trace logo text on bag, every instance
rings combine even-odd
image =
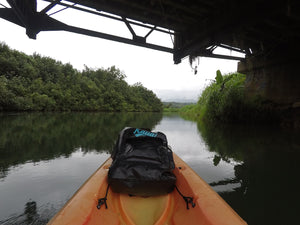
[[[143,136],[156,137],[157,135],[157,133],[153,133],[148,131],[136,129],[134,132],[133,132],[136,137]]]

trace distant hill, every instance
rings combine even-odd
[[[161,100],[163,102],[168,102],[187,103],[195,103],[197,102],[201,92],[201,90],[154,90],[154,91]]]
[[[161,99],[162,102],[175,103],[181,103],[185,105],[188,104],[195,104],[197,103],[197,99],[193,99],[183,98],[182,99],[178,98],[164,98],[166,99]]]

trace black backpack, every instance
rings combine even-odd
[[[175,188],[176,178],[173,172],[175,167],[172,152],[168,145],[166,136],[160,132],[151,132],[148,130],[128,127],[123,129],[120,133],[118,139],[111,155],[113,160],[108,173],[108,182],[111,188],[114,192],[147,197],[148,196],[162,195],[170,192]]]
[[[168,145],[166,137],[162,132],[151,132],[150,130],[144,129],[132,128],[128,127],[123,129],[120,133],[112,153],[111,156],[113,160],[108,172],[108,184],[105,196],[102,198],[98,199],[97,207],[99,210],[103,204],[107,210],[107,198],[109,187],[115,192],[119,193],[123,193],[135,196],[141,196],[146,197],[167,194],[171,192],[175,188],[186,203],[186,207],[188,210],[190,204],[194,209],[195,205],[193,201],[193,197],[184,196],[176,186],[176,178],[173,172],[175,166],[172,152]]]

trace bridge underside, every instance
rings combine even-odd
[[[40,31],[67,31],[111,40],[171,53],[176,64],[180,63],[182,59],[188,56],[192,60],[198,56],[240,60],[238,71],[246,74],[246,94],[251,97],[259,96],[274,108],[285,111],[283,118],[291,120],[295,127],[300,127],[300,78],[298,74],[300,29],[300,0],[282,0],[276,1],[254,0],[200,0],[194,1],[182,0],[39,0],[7,0],[7,5],[0,4],[0,17],[21,26],[25,27],[27,35],[34,40]],[[113,35],[102,31],[72,26],[56,19],[55,15],[67,9],[76,10],[117,21],[127,27],[129,36]],[[154,33],[158,33],[170,36],[171,45],[166,45],[162,40],[152,44],[149,39]],[[244,54],[245,58],[230,55],[223,55],[215,54],[214,51],[217,47],[221,47]],[[141,35],[136,32],[136,27],[148,30],[145,35]],[[38,7],[40,2],[44,2],[43,7]]]
[[[298,0],[267,1],[261,0],[200,0],[196,1],[178,0],[94,0],[39,0],[48,3],[43,9],[37,10],[37,0],[7,0],[8,5],[0,7],[0,17],[26,28],[26,32],[29,37],[35,39],[37,34],[42,31],[63,30],[135,45],[172,53],[175,64],[180,63],[182,59],[188,56],[192,58],[199,56],[239,60],[243,58],[230,55],[222,55],[214,54],[215,48],[219,46],[242,53],[247,57],[256,56],[289,55],[293,53],[298,54],[298,42],[300,34],[300,18],[299,13],[300,5]],[[131,34],[129,38],[105,33],[100,31],[91,30],[68,25],[53,18],[53,15],[69,8],[119,21],[127,26]],[[162,43],[153,44],[147,42],[148,37],[155,32],[170,35],[173,42],[171,47],[166,46]],[[141,36],[136,34],[134,28],[136,26],[148,29],[148,34]]]

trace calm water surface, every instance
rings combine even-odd
[[[231,205],[248,224],[298,224],[299,202],[298,180],[299,176],[300,137],[299,133],[264,127],[237,126],[219,127],[206,127],[198,123],[184,120],[177,115],[164,115],[152,113],[120,113],[116,114],[106,113],[35,113],[31,114],[0,114],[0,224],[46,224],[49,220],[65,203],[84,182],[107,158],[120,130],[127,126],[140,127],[147,127],[165,133],[174,152],[182,158]]]

